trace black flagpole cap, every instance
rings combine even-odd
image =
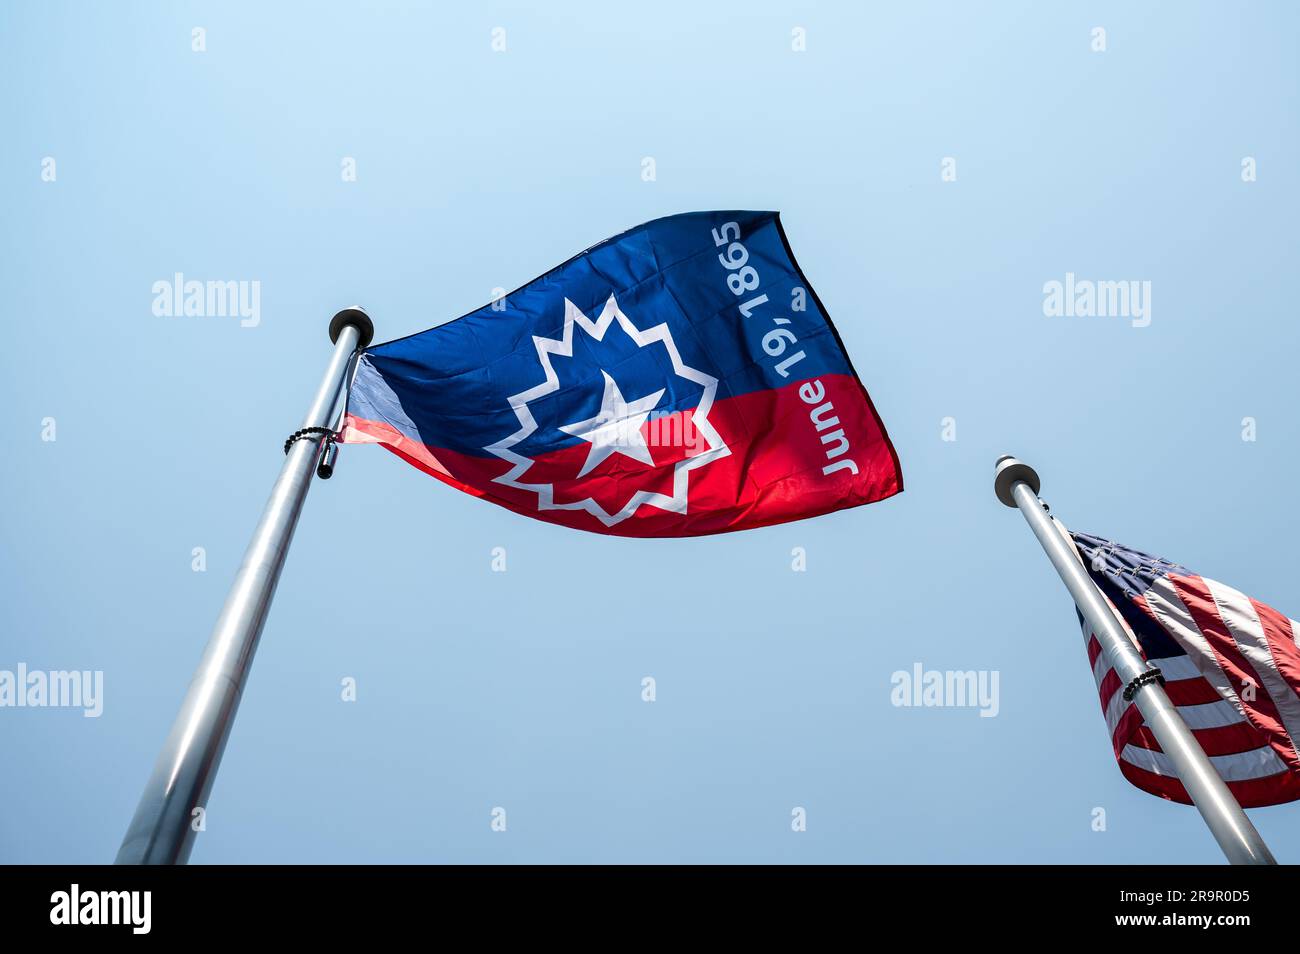
[[[363,309],[358,306],[351,306],[339,312],[332,319],[329,326],[329,335],[332,342],[336,342],[345,326],[352,325],[358,329],[359,334],[358,349],[364,349],[370,344],[374,336],[374,327],[372,321]]]
[[[1032,467],[1010,455],[1003,455],[996,461],[995,472],[995,495],[1005,505],[1013,508],[1017,506],[1011,491],[1014,484],[1023,480],[1037,496],[1041,488],[1039,476]]]

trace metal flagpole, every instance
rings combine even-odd
[[[187,861],[198,826],[197,817],[205,807],[308,489],[321,452],[321,442],[334,420],[333,412],[354,354],[373,340],[373,325],[363,310],[353,307],[337,313],[328,327],[335,351],[300,430],[287,448],[285,460],[181,706],[116,857],[116,864],[182,864]]]
[[[1000,502],[1021,511],[1075,602],[1097,636],[1103,652],[1136,704],[1223,852],[1232,864],[1276,865],[1274,857],[1165,693],[1157,669],[1148,665],[1116,621],[1115,616],[1070,545],[1048,515],[1043,501],[1037,496],[1041,481],[1032,467],[1008,455],[996,461],[995,492]]]

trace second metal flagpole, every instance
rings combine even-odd
[[[284,462],[200,662],[117,855],[116,864],[184,864],[188,858],[198,826],[198,813],[206,812],[206,804],[297,523],[321,452],[322,439],[333,423],[333,415],[353,354],[371,342],[374,325],[360,308],[348,308],[334,316],[329,329],[335,351],[302,426],[287,448]]]
[[[1134,693],[1135,702],[1162,749],[1178,773],[1179,779],[1229,861],[1234,864],[1275,865],[1274,857],[1167,696],[1152,667],[1148,665],[1116,621],[1115,616],[1073,550],[1045,510],[1044,502],[1037,496],[1041,483],[1034,469],[1009,455],[997,460],[994,491],[1001,502],[1021,511],[1084,617],[1095,632],[1105,656],[1126,689]]]

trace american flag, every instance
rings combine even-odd
[[[1300,756],[1295,739],[1300,737],[1300,623],[1230,587],[1195,574],[1181,566],[1088,534],[1063,529],[1144,659],[1162,672],[1166,693],[1240,804],[1250,808],[1300,799]],[[1139,788],[1169,800],[1190,804],[1190,799],[1135,703],[1125,699],[1120,679],[1104,658],[1096,634],[1080,615],[1088,655],[1114,751],[1123,775]]]

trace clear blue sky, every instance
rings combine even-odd
[[[1039,467],[1045,497],[1069,525],[1165,556],[1300,617],[1294,495],[1300,431],[1296,410],[1297,10],[1293,4],[891,4],[281,4],[25,2],[0,7],[0,268],[9,341],[0,352],[5,459],[0,471],[0,668],[103,669],[103,717],[56,709],[0,709],[0,861],[111,861],[274,477],[329,354],[324,325],[340,306],[363,303],[384,341],[453,318],[636,222],[689,209],[779,208],[798,258],[835,321],[900,451],[907,492],[881,504],[779,528],[677,542],[607,538],[534,522],[452,491],[375,447],[344,447],[336,479],[313,488],[195,850],[197,862],[1217,862],[1221,856],[1193,811],[1130,788],[1115,766],[1071,605],[1020,517],[992,496],[993,459],[1009,450]],[[1001,713],[892,707],[889,676],[918,662],[930,669],[998,670]],[[261,321],[154,316],[151,286],[174,275],[261,282]],[[1044,316],[1043,284],[1065,277],[1152,282],[1152,322]],[[1300,861],[1300,805],[1251,813],[1280,860]],[[358,702],[339,701],[342,678],[357,679]],[[506,548],[508,572],[491,572],[492,548]],[[807,572],[791,572],[791,548],[806,548]],[[642,677],[657,679],[657,702],[641,701]],[[790,831],[794,806],[807,809],[807,832]],[[508,831],[490,830],[493,807],[507,809]],[[356,158],[357,182],[341,181],[342,158]],[[206,28],[206,52],[191,50],[191,28]],[[1258,181],[1241,181],[1245,156],[1257,159]],[[943,157],[956,158],[957,181],[941,181]],[[1242,441],[1242,418],[1257,419],[1258,440]],[[1106,808],[1107,831],[1092,831],[1092,808]],[[1106,28],[1107,51],[1090,50],[1095,26]],[[791,51],[793,28],[806,28],[806,52]],[[207,549],[207,572],[191,571],[196,546]]]

